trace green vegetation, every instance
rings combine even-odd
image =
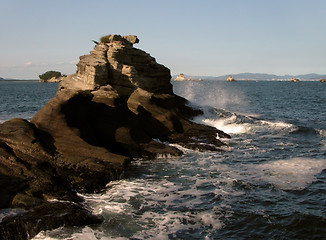
[[[53,77],[58,78],[62,76],[61,72],[55,71],[48,71],[44,73],[40,75],[39,74],[39,78],[45,81],[51,79]]]
[[[112,36],[110,35],[105,35],[107,36],[103,36],[100,38],[100,42],[103,43],[107,43],[111,41],[112,40]]]

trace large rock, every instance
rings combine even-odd
[[[65,225],[77,225],[98,222],[99,218],[94,216],[77,204],[81,201],[76,192],[93,192],[101,189],[110,181],[123,177],[125,166],[134,158],[149,158],[181,156],[182,152],[166,143],[175,143],[190,149],[218,151],[224,143],[217,139],[217,134],[221,137],[230,137],[224,133],[214,128],[194,123],[189,120],[193,116],[201,114],[200,110],[193,109],[187,105],[187,100],[173,94],[170,82],[171,77],[169,69],[157,63],[154,58],[139,49],[133,48],[133,44],[139,41],[136,36],[108,35],[104,43],[98,43],[90,54],[80,57],[76,74],[68,76],[61,81],[57,94],[29,122],[22,119],[12,119],[0,125],[0,209],[21,209],[18,214],[5,216],[0,225],[0,238],[9,238],[11,229],[17,229],[18,233],[16,239],[23,239],[27,236],[32,237],[39,231]],[[46,210],[50,205],[52,210]]]
[[[126,36],[114,35],[109,35],[107,42],[97,44],[94,49],[89,55],[80,56],[80,61],[77,65],[77,70],[76,74],[71,75],[64,79],[60,84],[59,89],[97,90],[100,86],[110,85],[119,92],[120,95],[130,95],[136,88],[140,88],[150,92],[159,93],[172,93],[172,86],[170,83],[171,75],[169,69],[162,65],[157,63],[153,57],[141,50],[133,48],[133,44],[139,42],[138,38],[133,35]]]

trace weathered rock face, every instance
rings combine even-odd
[[[19,233],[15,239],[24,239],[28,236],[32,237],[39,231],[53,228],[64,225],[74,225],[96,223],[100,219],[79,206],[75,206],[70,203],[78,204],[81,200],[74,190],[81,192],[91,192],[101,189],[108,182],[122,177],[126,165],[134,158],[148,158],[181,156],[181,151],[162,142],[176,143],[187,148],[202,150],[217,150],[224,144],[215,136],[228,137],[226,134],[213,128],[192,122],[188,119],[202,112],[186,106],[186,100],[173,94],[170,82],[170,70],[159,64],[148,54],[140,50],[133,48],[133,44],[138,42],[138,37],[132,36],[109,35],[108,42],[98,44],[91,53],[80,58],[76,73],[67,77],[60,83],[58,93],[29,122],[22,119],[12,119],[0,125],[0,208],[19,208],[25,210],[17,215],[5,217],[0,224],[0,238],[9,239],[11,229],[16,228]]]
[[[122,96],[131,94],[137,87],[153,93],[172,93],[172,86],[170,82],[171,77],[169,69],[162,65],[156,63],[155,59],[145,52],[139,49],[133,48],[133,44],[139,42],[138,38],[133,35],[122,37],[119,35],[109,35],[109,41],[105,43],[99,43],[89,55],[80,56],[80,61],[77,65],[77,73],[69,76],[61,82],[59,89],[68,89],[95,90],[102,86],[111,85]]]

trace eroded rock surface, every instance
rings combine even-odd
[[[90,54],[80,57],[76,73],[68,76],[61,81],[57,94],[29,122],[22,119],[12,119],[0,125],[0,191],[1,195],[0,206],[3,212],[7,209],[21,209],[18,214],[4,217],[0,225],[0,238],[7,239],[12,229],[17,228],[20,232],[15,239],[31,238],[39,231],[64,226],[97,223],[100,219],[83,208],[75,190],[82,192],[93,192],[101,189],[110,181],[123,177],[125,166],[134,158],[148,158],[181,156],[182,152],[166,143],[176,143],[186,148],[217,151],[224,144],[216,137],[230,137],[214,128],[194,123],[188,119],[201,113],[200,110],[193,109],[187,105],[187,100],[173,94],[170,82],[171,77],[169,69],[159,64],[147,53],[132,46],[140,40],[135,36],[108,35],[106,43],[98,43]],[[53,210],[45,210],[50,206]],[[54,220],[49,219],[52,214]]]

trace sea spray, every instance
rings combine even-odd
[[[303,82],[295,86],[297,92],[293,92],[293,85],[285,82],[218,82],[208,83],[204,81],[195,83],[182,82],[173,84],[177,95],[186,90],[191,101],[198,106],[205,102],[204,115],[194,121],[220,127],[226,127],[225,131],[231,131],[232,138],[228,140],[229,150],[222,152],[199,152],[183,148],[184,157],[169,159],[160,159],[153,161],[139,160],[132,162],[131,170],[124,180],[110,183],[102,193],[85,195],[85,204],[93,211],[102,215],[105,220],[103,224],[70,229],[65,228],[43,233],[44,239],[82,239],[82,235],[90,239],[230,239],[323,239],[326,235],[325,200],[326,186],[325,123],[322,110],[325,106],[326,98],[324,85]],[[211,92],[217,93],[219,89],[225,89],[225,95],[236,90],[243,96],[246,104],[242,105],[236,101],[225,108],[221,105],[210,103],[204,97]],[[301,95],[310,96],[303,101]],[[308,99],[319,99],[318,103]],[[234,131],[241,128],[245,131]]]
[[[239,108],[248,105],[248,101],[245,95],[241,91],[236,88],[232,88],[228,85],[222,85],[218,88],[214,88],[214,82],[206,81],[208,82],[194,82],[188,81],[190,82],[182,82],[174,83],[174,87],[176,94],[180,95],[184,97],[189,101],[194,102],[203,106],[210,106],[216,108],[232,110],[235,107]],[[210,85],[212,85],[211,91],[208,91]]]

